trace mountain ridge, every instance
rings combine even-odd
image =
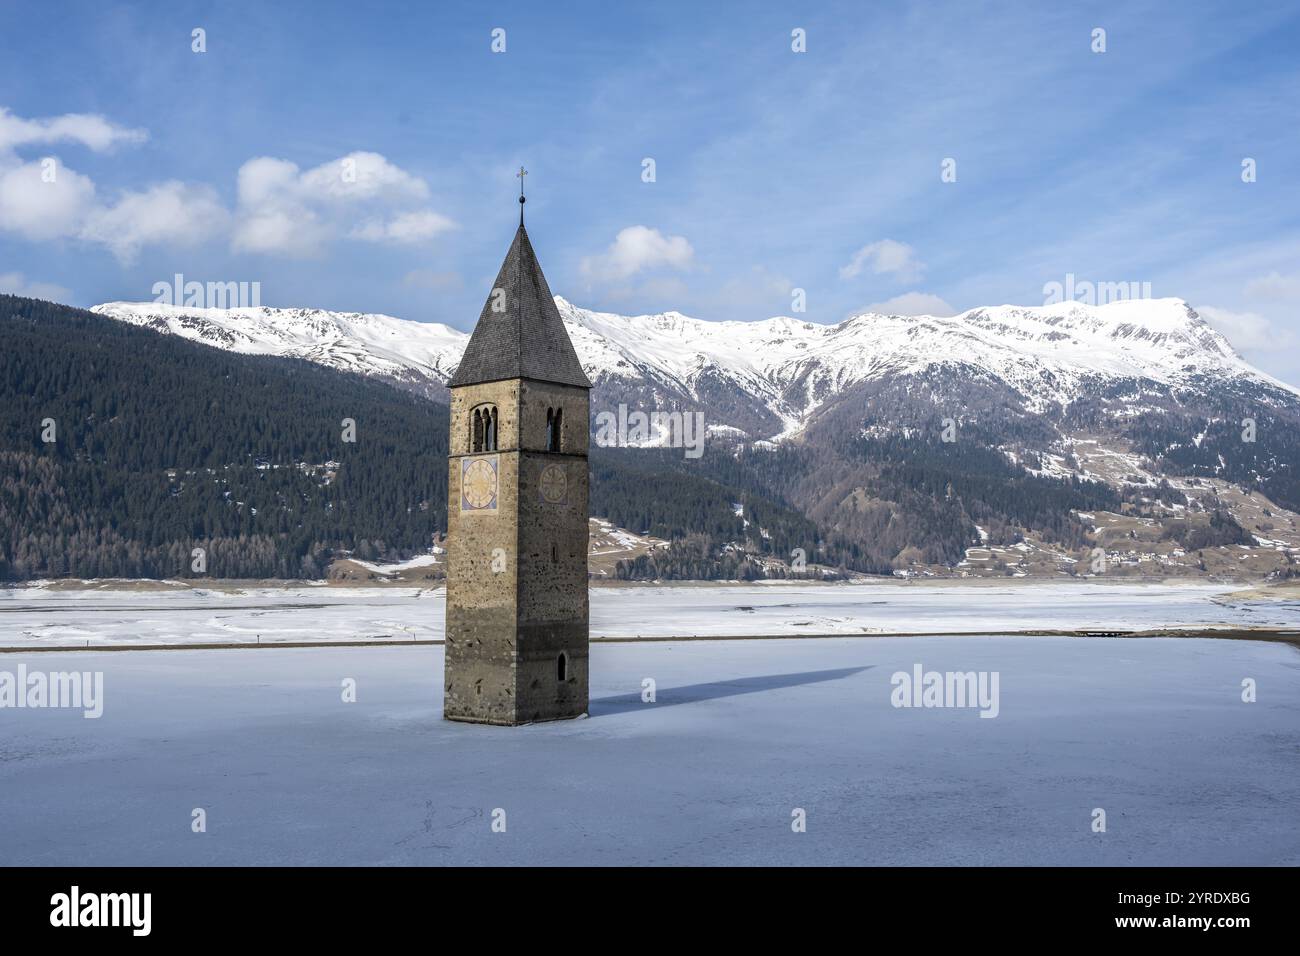
[[[917,377],[936,367],[959,367],[1016,391],[1029,412],[1069,405],[1109,384],[1146,382],[1172,389],[1201,389],[1207,381],[1253,385],[1264,402],[1287,404],[1300,400],[1300,390],[1252,366],[1183,299],[1131,299],[1095,306],[1070,301],[1044,306],[981,306],[953,316],[907,316],[863,312],[829,326],[784,316],[749,322],[711,322],[673,311],[631,316],[584,309],[557,295],[555,301],[585,370],[595,386],[594,402],[706,407],[716,414],[713,429],[738,429],[749,440],[780,440],[800,432],[824,405],[855,385],[895,377]],[[456,369],[470,335],[443,324],[417,322],[381,314],[263,307],[208,309],[153,303],[110,302],[92,307],[91,312],[239,352],[299,357],[344,370],[376,375],[433,398],[445,397],[444,386]]]
[[[962,318],[857,317],[830,328],[789,320],[714,327],[674,312],[639,319],[583,312],[561,300],[596,377],[593,412],[623,401],[638,409],[701,408],[718,426],[698,458],[673,447],[592,447],[592,513],[668,544],[617,564],[616,575],[648,580],[797,573],[800,561],[842,571],[931,575],[1061,575],[1116,574],[1257,577],[1300,573],[1300,406],[1293,391],[1251,368],[1181,300],[1156,301],[1157,316],[1138,322],[1129,310],[987,308]],[[405,559],[416,542],[385,527],[383,517],[422,514],[436,526],[442,467],[412,457],[438,455],[424,440],[446,441],[446,408],[388,388],[394,383],[437,397],[465,333],[376,315],[289,310],[167,314],[152,304],[91,312],[0,296],[9,348],[0,358],[8,386],[0,464],[14,473],[0,484],[0,519],[12,518],[2,555],[16,577],[66,575],[68,548],[76,544],[80,569],[136,568],[139,545],[165,549],[151,560],[177,564],[196,536],[236,541],[223,556],[250,574],[318,571],[341,549]],[[324,524],[336,493],[364,500],[366,532]],[[60,538],[43,532],[47,512],[75,505],[85,528]],[[336,423],[348,414],[377,442],[339,448]],[[61,422],[58,445],[45,445],[30,424],[48,418]],[[368,422],[392,416],[388,406],[417,418],[377,434]],[[219,455],[203,422],[225,407]],[[142,529],[136,537],[113,538],[124,511]],[[163,515],[176,523],[173,536],[154,542]],[[392,381],[356,382],[358,367]],[[184,407],[158,397],[184,388]],[[859,352],[833,341],[836,334],[852,338]],[[305,445],[300,428],[309,419],[315,430]],[[107,468],[98,478],[68,473]]]

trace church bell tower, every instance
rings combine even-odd
[[[510,725],[581,716],[588,708],[588,486],[589,382],[576,355],[524,227],[521,168],[520,223],[457,371],[451,380],[444,716],[452,720]]]

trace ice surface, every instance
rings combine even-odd
[[[907,638],[619,643],[593,646],[591,718],[522,728],[494,728],[441,720],[442,647],[192,650],[2,655],[0,667],[103,671],[105,708],[98,721],[67,710],[0,710],[0,864],[1002,864],[1223,865],[1300,864],[1300,654],[1285,644],[1184,638]],[[1000,716],[982,720],[974,709],[894,709],[890,675],[918,663],[927,669],[1000,672]],[[1244,677],[1258,681],[1258,703],[1240,701]],[[191,833],[192,809],[207,811],[207,833]],[[792,809],[807,810],[807,833],[791,832]],[[1091,833],[1092,811],[1106,809],[1107,833]],[[356,679],[357,702],[341,702],[343,679]],[[640,702],[645,677],[657,682],[657,702]],[[495,808],[506,810],[506,833],[490,830]]]
[[[1148,585],[1082,582],[1014,585],[874,583],[866,584],[772,584],[753,585],[595,588],[590,592],[593,637],[655,637],[1011,631],[1042,629],[1134,630],[1161,627],[1273,626],[1300,627],[1300,607],[1297,603],[1219,604],[1232,585]],[[0,589],[0,647],[126,644],[400,640],[442,640],[445,608],[442,589],[304,586],[283,588],[187,589],[132,591],[38,587]]]

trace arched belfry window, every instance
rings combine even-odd
[[[561,448],[562,422],[562,409],[554,409],[548,408],[547,419],[546,449],[550,452],[559,452]]]
[[[497,433],[498,414],[495,406],[484,405],[474,409],[472,414],[471,427],[471,451],[476,453],[498,450]]]

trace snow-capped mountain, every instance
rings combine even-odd
[[[1096,307],[1070,302],[1040,307],[990,306],[948,317],[859,314],[831,326],[781,317],[751,323],[701,321],[676,312],[631,316],[585,310],[559,297],[556,304],[593,387],[592,411],[700,411],[710,432],[707,454],[683,459],[675,448],[622,453],[593,448],[593,486],[602,517],[639,532],[655,527],[686,537],[629,572],[653,578],[698,572],[698,560],[721,561],[738,549],[780,561],[797,548],[813,549],[827,565],[874,572],[1052,576],[1091,572],[1099,547],[1122,574],[1289,575],[1300,573],[1300,391],[1253,368],[1182,299],[1129,300]],[[467,332],[380,315],[272,308],[205,310],[144,303],[108,303],[93,310],[108,318],[237,352],[296,358],[384,379],[441,401],[470,337]],[[417,412],[433,422],[428,439],[446,419],[417,404]],[[717,508],[736,509],[734,530]],[[656,502],[650,518],[642,494]]]
[[[822,405],[863,382],[924,377],[939,368],[1003,386],[1017,394],[1027,411],[1043,412],[1053,405],[1066,406],[1106,384],[1129,382],[1174,388],[1198,387],[1206,381],[1249,383],[1294,399],[1300,393],[1254,368],[1234,352],[1229,342],[1181,299],[1129,300],[1096,307],[1073,303],[1033,308],[1010,306],[978,308],[950,317],[859,314],[833,326],[780,317],[758,322],[704,322],[674,312],[632,317],[583,310],[557,297],[557,302],[592,382],[646,383],[711,405],[727,387],[750,396],[781,422],[783,432],[799,428]]]
[[[457,366],[469,335],[444,325],[403,320],[386,315],[261,307],[222,309],[194,308],[155,303],[110,302],[94,307],[92,311],[130,324],[147,327],[234,352],[300,358],[345,371],[386,378],[429,397],[445,396],[445,384]]]
[[[1257,370],[1235,353],[1229,342],[1181,299],[1127,300],[1099,306],[1070,302],[1040,307],[980,307],[951,317],[860,314],[832,326],[782,317],[755,322],[709,322],[672,312],[634,316],[589,311],[558,297],[556,302],[584,368],[596,387],[593,404],[696,407],[707,410],[711,427],[740,430],[755,440],[799,431],[817,412],[865,383],[923,382],[933,396],[938,378],[991,386],[1030,413],[1041,413],[1106,393],[1133,404],[1215,385],[1239,393],[1245,388],[1269,404],[1300,402],[1300,392]],[[440,395],[468,340],[468,334],[448,327],[372,314],[270,308],[196,309],[150,303],[113,302],[93,308],[102,315],[239,352],[299,357],[344,370],[385,377],[427,395]]]

